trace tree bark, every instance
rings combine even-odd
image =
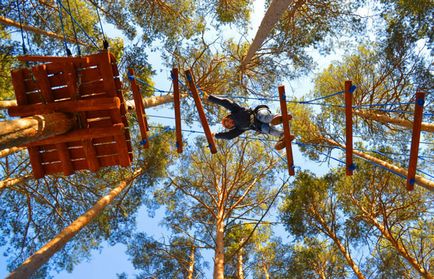
[[[2,181],[0,181],[0,189],[1,191],[4,187],[5,188],[9,187],[26,180],[29,179],[33,178],[33,176],[31,175],[26,175],[16,178],[12,178],[6,179]]]
[[[23,147],[11,147],[13,148],[9,148],[1,150],[0,151],[0,158],[2,158],[19,151],[21,150],[25,150],[25,148]]]
[[[0,101],[0,109],[6,109],[13,106],[17,106],[17,104],[16,100],[4,100]]]
[[[392,164],[372,156],[359,151],[354,150],[353,153],[360,157],[361,157],[367,160],[389,169],[402,175],[406,177],[407,177],[407,170],[396,166]],[[419,185],[425,188],[430,191],[434,191],[434,182],[424,178],[416,174],[415,178],[415,182]],[[340,144],[333,140],[326,138],[322,138],[322,140],[328,143],[341,148],[345,149],[345,145]]]
[[[190,254],[190,258],[188,270],[188,274],[187,279],[193,279],[194,274],[195,256],[195,248],[194,243],[191,248]]]
[[[373,222],[374,226],[378,228],[381,233],[392,245],[405,260],[424,278],[430,279],[434,279],[434,276],[427,270],[422,266],[421,266],[417,260],[408,253],[407,249],[403,246],[401,242],[394,238],[391,234],[388,229],[387,229],[375,219],[371,218],[369,219]]]
[[[31,26],[24,24],[21,25],[20,23],[8,18],[1,16],[0,17],[0,23],[18,28],[23,28],[23,30],[29,31],[38,34],[43,35],[59,40],[63,41],[64,40],[63,36],[53,32],[47,31]],[[84,46],[92,47],[92,46],[84,42],[80,41],[78,41],[78,43]],[[76,43],[76,40],[72,38],[66,38],[67,41],[71,43]]]
[[[71,130],[74,124],[73,117],[63,113],[51,113],[53,114],[37,115],[19,119],[0,122],[0,150],[8,148],[22,146],[32,142],[63,134]]]
[[[265,279],[270,279],[270,277],[267,265],[266,266],[265,259],[262,263],[262,267],[263,273],[265,277]]]
[[[391,124],[398,125],[404,127],[408,129],[413,129],[413,122],[404,119],[387,117],[389,116],[381,114],[358,110],[354,110],[353,112],[356,116],[357,115],[366,119],[374,120],[385,124]],[[434,132],[434,124],[426,123],[422,123],[421,126],[421,130],[423,131]]]
[[[121,182],[118,186],[109,192],[109,194],[100,199],[92,208],[78,218],[50,241],[46,244],[34,254],[24,261],[24,263],[12,272],[7,278],[11,279],[28,278],[44,264],[58,251],[64,247],[69,240],[73,238],[76,234],[90,222],[96,218],[104,209],[105,207],[113,201],[115,197],[119,195],[126,187],[134,179],[144,171],[140,169],[135,171],[132,177],[126,181]]]
[[[223,216],[224,214],[223,210],[220,210],[219,214],[217,215],[216,226],[216,246],[215,250],[214,271],[214,279],[224,279],[224,220]]]
[[[237,259],[237,273],[238,279],[244,279],[244,274],[243,265],[244,261],[243,256],[244,249],[242,247],[240,250],[239,248]],[[244,238],[242,238],[240,242],[240,243],[244,243]]]
[[[172,103],[174,99],[173,98],[173,94],[166,94],[168,95],[159,96],[155,96],[144,98],[143,99],[144,108],[148,108],[157,106],[168,103]],[[135,109],[135,105],[134,100],[128,100],[127,99],[126,104],[128,110],[132,110]],[[181,94],[180,97],[183,98],[187,96],[187,94]]]
[[[253,41],[249,48],[248,52],[246,56],[242,62],[241,66],[244,67],[249,64],[250,61],[256,52],[261,46],[264,41],[273,28],[276,23],[287,8],[292,0],[273,0],[270,5],[263,18]]]

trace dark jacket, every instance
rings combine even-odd
[[[260,123],[255,116],[255,112],[258,108],[267,106],[259,106],[253,110],[249,108],[245,108],[236,103],[231,100],[224,98],[217,97],[213,95],[209,95],[208,100],[213,103],[217,104],[226,108],[231,112],[230,118],[234,120],[235,124],[234,128],[226,132],[216,133],[215,136],[218,139],[232,139],[240,135],[248,129],[260,131]]]

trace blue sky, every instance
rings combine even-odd
[[[77,278],[116,278],[116,274],[125,272],[131,276],[136,273],[125,252],[126,247],[120,244],[113,246],[104,245],[102,251],[93,251],[91,259],[87,262],[83,262],[77,265],[71,273],[65,272],[57,273],[53,272],[52,275],[56,278],[66,279]],[[158,224],[163,214],[161,210],[156,214],[155,218],[151,218],[146,214],[146,210],[142,209],[138,215],[138,229],[154,236],[157,240],[162,237],[164,231]],[[169,90],[171,84],[170,77],[170,69],[161,68],[162,63],[158,53],[148,51],[150,62],[157,74],[154,78],[156,87],[163,90]],[[297,80],[285,85],[288,98],[295,96],[299,97],[309,92],[313,88],[310,76],[302,79]],[[250,38],[252,40],[263,16],[264,12],[264,1],[255,1],[255,7],[251,25]],[[319,166],[306,159],[301,156],[295,147],[294,159],[296,165],[306,168],[314,168],[320,172],[324,172],[328,169],[328,165]],[[168,106],[162,108],[147,110],[147,114],[158,115],[168,115],[172,117],[173,113]],[[327,65],[333,60],[338,58],[342,54],[341,52],[327,57],[322,57],[318,55],[316,62],[320,65]],[[160,124],[174,126],[173,121],[156,118],[149,118],[151,125]],[[0,278],[4,278],[8,274],[5,269],[5,258],[0,255]],[[209,262],[212,269],[212,252],[211,250],[206,258]],[[108,27],[106,32],[111,35],[116,32]],[[211,128],[215,133],[220,127],[216,126]],[[272,107],[277,110],[278,102]],[[283,238],[286,234],[280,229]],[[277,85],[276,83],[275,93],[277,97]],[[229,28],[226,28],[226,32],[230,32]],[[212,271],[208,273],[211,278]]]

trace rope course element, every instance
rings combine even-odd
[[[78,42],[78,39],[76,29],[74,23],[73,25],[72,13],[70,13],[71,20],[74,36],[76,44],[78,55],[81,56],[81,51],[80,46]],[[70,1],[68,0],[67,0],[68,10],[71,11]],[[77,10],[78,12],[78,9]]]
[[[20,30],[22,41],[22,46],[23,54],[26,55],[27,51],[26,49],[24,35],[24,31],[22,25],[21,11],[20,6],[19,0],[16,0],[17,10],[18,10],[18,14],[20,25]]]
[[[68,57],[72,55],[72,54],[68,46],[66,39],[66,33],[64,27],[62,11],[62,6],[66,11],[66,8],[61,4],[61,0],[57,0],[59,14],[59,18],[61,25],[61,27],[63,35],[63,43]],[[72,15],[70,13],[71,17],[72,19]]]
[[[140,143],[142,145],[146,145],[152,139],[164,133],[171,131],[175,130],[174,129],[168,126],[164,126],[166,127],[161,127],[162,129],[162,131],[158,132],[157,133],[150,136],[146,139],[141,140]],[[152,126],[153,128],[157,128],[158,127]]]
[[[61,10],[60,7],[65,10],[68,15],[70,15],[70,16],[73,21],[82,31],[85,35],[91,42],[97,49],[98,47],[98,46],[96,42],[94,40],[85,30],[82,26],[83,25],[79,24],[72,14],[71,14],[69,10],[64,7],[60,0],[57,0],[59,7],[59,14],[61,14]]]
[[[163,93],[171,93],[171,91],[161,90],[151,85],[145,81],[133,75],[132,77],[129,73],[128,75],[128,77],[131,81],[132,78],[136,80],[143,85],[144,85],[149,88],[150,88],[156,92]]]
[[[102,22],[99,12],[99,8],[97,4],[98,3],[94,3],[96,10],[98,18],[100,25],[101,32],[103,36],[103,45],[104,49],[108,49],[109,45],[109,44],[106,38],[104,30],[102,23]]]

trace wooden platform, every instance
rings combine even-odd
[[[35,179],[50,174],[61,173],[69,175],[79,170],[88,169],[95,172],[101,167],[117,165],[129,166],[132,159],[132,151],[124,101],[121,91],[121,81],[114,56],[107,51],[103,51],[98,54],[81,57],[48,57],[26,56],[19,59],[26,61],[39,61],[45,63],[33,67],[15,70],[11,72],[18,106],[9,110],[11,115],[23,117],[40,113],[60,112],[71,113],[75,116],[75,126],[69,133],[33,143],[27,146]]]

